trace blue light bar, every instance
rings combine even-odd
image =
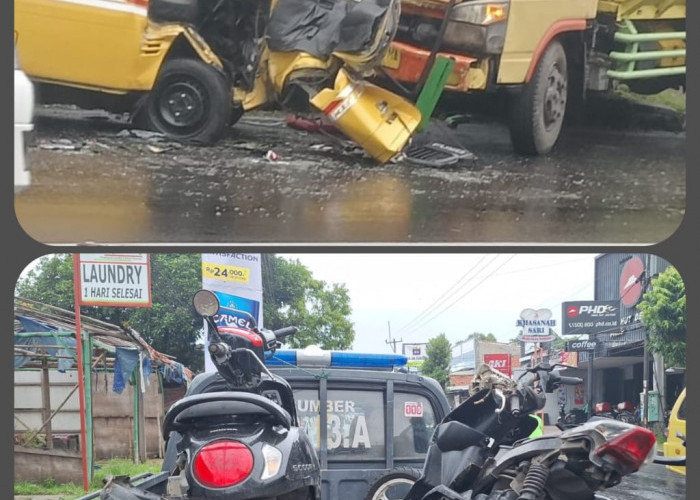
[[[272,358],[266,361],[267,366],[294,366],[344,368],[358,369],[391,370],[396,367],[407,365],[407,357],[399,354],[385,354],[322,350],[313,347],[300,350],[277,350]]]
[[[292,350],[277,350],[272,358],[264,360],[267,366],[287,366],[292,365],[297,366],[296,351]]]

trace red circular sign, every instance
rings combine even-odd
[[[578,311],[578,306],[572,305],[570,306],[568,306],[566,313],[568,317],[574,317],[578,316],[579,310]]]
[[[644,271],[644,265],[641,259],[635,256],[628,260],[625,264],[620,275],[619,290],[620,299],[623,305],[629,307],[633,306],[640,300],[643,286],[641,278]]]

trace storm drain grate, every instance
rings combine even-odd
[[[466,149],[449,146],[441,143],[434,142],[430,144],[410,146],[404,153],[404,157],[407,162],[418,165],[439,167],[453,165],[463,160],[476,160],[476,156]]]

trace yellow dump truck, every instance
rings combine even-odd
[[[451,58],[454,64],[445,89],[457,92],[503,92],[508,101],[509,128],[514,149],[523,154],[543,154],[550,151],[558,139],[567,109],[589,91],[606,91],[621,81],[636,93],[650,94],[685,85],[685,34],[686,0],[403,0],[402,11],[397,34],[383,62],[384,76],[404,86],[420,84],[426,67],[438,57]]]

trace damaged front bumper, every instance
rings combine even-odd
[[[383,61],[382,65],[388,75],[399,82],[413,84],[417,83],[430,57],[432,51],[402,42],[393,41],[388,52]],[[471,88],[472,84],[480,85],[474,81],[474,74],[469,74],[473,64],[478,60],[473,57],[447,52],[439,51],[436,56],[454,60],[453,71],[448,78],[444,88],[464,92]]]

